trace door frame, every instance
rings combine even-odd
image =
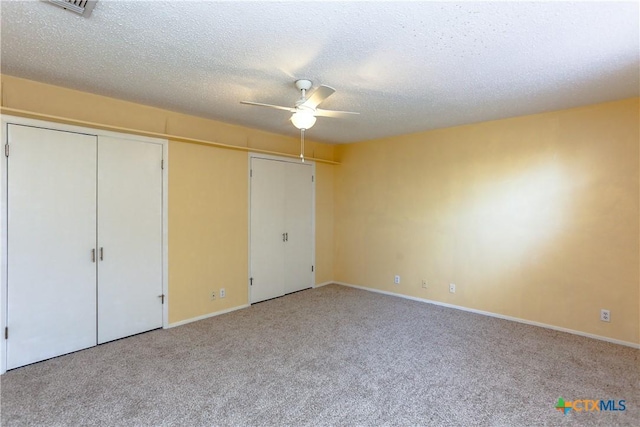
[[[248,264],[247,287],[248,291],[247,295],[248,297],[247,304],[251,305],[251,269],[252,264],[251,259],[252,250],[251,245],[251,177],[251,163],[253,158],[268,160],[285,162],[290,163],[302,163],[294,158],[250,152],[248,154],[248,167],[247,173],[248,181],[247,185],[248,203],[248,243]],[[304,160],[308,164],[312,167],[312,214],[311,222],[312,230],[312,264],[314,267],[312,274],[312,287],[315,286],[316,270],[316,209],[316,162]]]
[[[168,286],[168,173],[169,167],[168,140],[137,135],[109,131],[100,129],[78,126],[8,115],[2,115],[0,122],[2,147],[5,147],[8,142],[8,125],[13,124],[62,131],[72,132],[90,135],[116,137],[161,145],[163,154],[162,187],[162,287],[165,298],[163,309],[163,329],[168,328],[168,307],[169,303]],[[3,154],[0,163],[0,375],[6,373],[6,353],[7,349],[4,331],[7,324],[7,315],[8,301],[7,297],[8,285],[8,259],[7,255],[8,209],[7,201],[8,169],[8,158]]]

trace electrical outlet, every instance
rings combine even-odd
[[[422,280],[422,288],[426,288],[425,289],[427,288],[427,282],[426,280]]]
[[[394,279],[394,283],[396,284],[400,284],[400,277],[399,275],[395,275]]]
[[[212,291],[210,295],[210,298],[212,301],[215,300],[216,296],[215,295],[215,291]]]
[[[224,288],[221,288],[219,292],[220,299],[221,298],[225,298],[226,294],[226,292]]]
[[[456,291],[456,285],[452,283],[450,283],[449,288],[449,292],[451,293],[455,293]]]
[[[605,309],[601,309],[600,318],[601,321],[605,322],[609,322],[611,321],[610,312],[609,310]]]

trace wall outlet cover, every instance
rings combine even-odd
[[[449,286],[449,292],[451,293],[455,293],[456,291],[456,285],[452,283]]]

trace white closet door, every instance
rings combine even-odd
[[[162,210],[162,173],[161,169],[162,149],[161,145],[125,139],[99,136],[98,148],[98,344],[160,327],[162,323]]]
[[[251,162],[250,228],[251,266],[252,287],[250,287],[251,303],[255,303],[283,295],[284,283],[284,235],[286,231],[284,225],[284,162],[253,158]]]
[[[8,125],[8,142],[10,146],[10,156],[8,160],[8,313],[7,368],[13,368],[96,345],[96,264],[92,259],[92,251],[96,246],[96,137],[80,134],[16,125]]]
[[[312,166],[308,164],[296,163],[286,163],[286,173],[285,186],[286,190],[285,203],[285,217],[287,240],[285,247],[285,273],[284,292],[289,293],[312,287],[313,243],[312,212],[313,202]]]

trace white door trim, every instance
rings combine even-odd
[[[165,298],[163,309],[163,328],[169,328],[168,315],[168,201],[168,140],[91,128],[64,124],[8,115],[2,115],[0,122],[1,123],[2,151],[7,143],[7,134],[8,124],[15,124],[98,136],[107,136],[123,138],[162,145],[163,149],[163,159],[164,167],[162,175],[162,231],[163,239],[162,244],[163,262],[162,285]],[[4,337],[4,332],[7,325],[7,170],[8,158],[3,154],[0,163],[0,305],[0,374],[6,373],[6,341]]]
[[[253,158],[272,160],[290,163],[299,163],[301,161],[293,158],[250,152],[248,154],[248,166],[247,170],[248,182],[248,244],[248,270],[247,281],[248,295],[247,305],[251,305],[251,286],[250,282],[251,274],[251,216],[251,162]],[[316,214],[316,162],[305,160],[305,163],[311,164],[313,177],[312,186],[312,248],[312,260],[314,268],[312,274],[312,288],[315,284],[316,272]]]

